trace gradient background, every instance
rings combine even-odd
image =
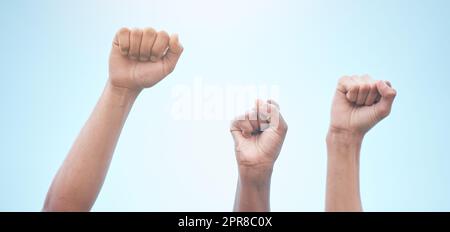
[[[180,34],[185,51],[174,73],[154,88],[143,92],[137,101],[124,129],[105,183],[93,210],[100,211],[232,211],[237,174],[228,120],[204,121],[178,121],[171,118],[172,90],[177,85],[192,85],[194,78],[201,75],[205,83],[219,85],[236,84],[279,85],[281,110],[290,127],[285,143],[273,174],[271,202],[273,211],[323,211],[326,165],[325,137],[329,120],[329,109],[337,79],[344,74],[370,74],[377,79],[391,80],[398,93],[391,116],[370,131],[363,144],[361,163],[361,190],[364,209],[368,211],[450,211],[449,101],[450,71],[450,1],[412,1],[408,0],[362,1],[286,1],[270,0],[248,1],[233,0],[221,1],[196,0],[190,1],[129,1],[109,0],[31,1],[0,1],[1,86],[0,211],[39,211],[53,177],[102,92],[107,76],[109,52],[113,35],[122,26],[138,27],[151,26]]]

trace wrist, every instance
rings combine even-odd
[[[243,166],[239,166],[239,180],[241,185],[250,186],[264,187],[270,185],[270,182],[273,169],[273,166],[253,167]]]
[[[362,142],[364,137],[364,133],[348,130],[342,129],[330,128],[327,134],[326,141],[328,146],[332,145],[347,146],[360,146]]]
[[[359,160],[359,156],[362,142],[364,137],[363,133],[356,132],[345,130],[338,130],[330,128],[326,139],[328,154],[328,156],[339,157],[345,158],[345,157],[353,159]]]
[[[109,81],[108,81],[105,87],[105,89],[103,95],[107,98],[111,105],[112,106],[127,107],[131,107],[139,94],[141,90],[135,90],[127,88],[115,86]]]
[[[142,90],[141,88],[133,89],[125,87],[115,85],[108,80],[107,84],[106,85],[106,90],[115,96],[119,97],[123,99],[136,99]]]

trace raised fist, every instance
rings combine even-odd
[[[109,67],[110,83],[116,87],[126,88],[132,90],[139,90],[153,86],[173,71],[182,52],[183,48],[179,42],[177,34],[170,36],[164,31],[157,32],[151,28],[129,30],[128,28],[122,28],[117,33],[114,39],[109,61]]]
[[[365,76],[345,76],[340,79],[337,88],[335,96],[333,101],[331,113],[331,121],[330,130],[337,132],[348,132],[362,136],[381,120],[390,114],[391,108],[397,92],[392,88],[390,83],[386,81],[374,81],[367,75]]]
[[[272,100],[265,102],[258,100],[257,99],[255,108],[248,112],[244,115],[237,118],[232,122],[230,130],[232,134],[235,144],[235,152],[239,168],[272,168],[279,154],[285,137],[287,132],[287,125],[280,113],[278,104]]]

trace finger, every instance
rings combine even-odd
[[[382,99],[391,99],[395,98],[396,94],[396,93],[395,89],[392,88],[390,82],[383,81],[379,81],[375,84],[377,84],[377,88],[379,92],[382,97]]]
[[[372,83],[374,82],[370,75],[366,74],[365,74],[363,75],[362,75],[360,79],[364,82],[367,83]]]
[[[272,122],[272,126],[273,126],[279,130],[284,131],[284,134],[287,130],[287,124],[284,119],[280,112],[280,107],[278,103],[271,99],[267,102],[271,105],[268,107],[272,109],[270,109],[271,114],[276,115],[276,117],[273,116],[271,117],[276,119],[275,122]],[[279,125],[276,125],[277,119],[278,121]],[[269,123],[270,125],[270,122]]]
[[[237,143],[241,140],[246,138],[242,135],[242,131],[239,126],[239,123],[237,119],[235,119],[231,122],[230,131],[231,132],[234,142]]]
[[[271,99],[270,98],[267,102],[267,103],[275,105],[278,109],[279,111],[280,109],[280,108],[279,104],[275,101]]]
[[[268,128],[264,125],[260,125],[265,122],[267,121],[263,119],[260,114],[261,108],[262,105],[266,103],[262,100],[258,98],[258,99],[255,100],[255,106],[253,109],[254,113],[255,111],[256,116],[253,117],[256,118],[256,123],[257,131],[260,132],[264,131],[264,130]]]
[[[147,61],[150,59],[151,51],[151,50],[156,38],[156,31],[152,28],[147,28],[143,30],[143,35],[140,47],[139,58],[140,61]]]
[[[143,34],[142,30],[138,29],[133,29],[130,34],[130,44],[129,57],[132,59],[138,59],[139,57],[140,47],[142,39]]]
[[[251,137],[253,131],[254,131],[252,126],[250,122],[247,117],[247,119],[245,120],[240,122],[240,127],[242,131],[243,136],[247,138]]]
[[[391,82],[389,81],[383,81],[390,87],[392,87]]]
[[[360,84],[357,98],[356,103],[358,105],[364,105],[371,88],[370,84],[366,83],[361,83],[363,84]]]
[[[352,86],[349,90],[346,95],[347,100],[351,102],[352,103],[356,103],[358,97],[359,87],[358,85],[354,85],[356,86]]]
[[[271,117],[270,116],[269,123],[270,127],[274,129],[282,134],[286,134],[287,130],[287,124],[283,117],[279,111],[279,109],[273,105],[268,105]]]
[[[115,45],[118,45],[120,49],[122,55],[123,55],[127,56],[129,51],[130,43],[130,30],[127,28],[121,28],[117,33],[114,41]]]
[[[347,94],[347,93],[353,85],[354,81],[353,80],[352,81],[350,76],[344,76],[340,78],[338,82],[338,86],[337,89],[342,92],[342,93]]]
[[[260,99],[257,99],[255,102],[255,109],[257,113],[257,123],[259,131],[261,131],[261,132],[265,130],[270,126],[269,123],[270,113],[268,108],[268,104]]]
[[[396,90],[389,86],[386,82],[382,81],[378,81],[376,84],[377,88],[378,91],[381,96],[381,98],[379,102],[375,105],[375,111],[377,112],[377,116],[381,119],[389,115],[394,100],[396,96]]]
[[[258,119],[261,120],[267,120],[266,117],[269,117],[270,111],[270,109],[268,107],[269,104],[267,102],[260,99],[257,99],[255,102],[255,108],[258,113]]]
[[[278,107],[272,104],[262,103],[260,103],[258,108],[258,112],[260,125],[260,130],[263,131],[270,127],[277,131],[284,133],[285,133],[287,129],[287,125],[280,113]]]
[[[242,135],[244,138],[248,138],[252,135],[253,129],[253,128],[249,121],[246,114],[245,116],[241,116],[235,119],[232,124],[232,128],[231,130],[233,133],[237,131],[239,131]]]
[[[356,83],[354,79],[353,81],[353,77],[348,76],[344,76],[339,79],[338,84],[337,90],[339,91],[346,96],[347,100],[353,103],[356,102],[359,89],[358,85]]]
[[[255,132],[259,132],[260,130],[259,121],[258,117],[257,112],[256,110],[252,110],[246,113],[246,118],[250,123],[252,127],[252,133]]]
[[[370,90],[368,95],[367,96],[365,103],[366,106],[370,106],[374,104],[378,97],[379,96],[380,96],[377,89],[376,83],[372,83],[370,86]]]
[[[375,101],[375,103],[377,103],[381,100],[381,96],[378,92],[378,95]],[[391,87],[391,83],[389,81],[385,81],[386,84],[390,87]]]
[[[166,59],[169,65],[168,66],[169,70],[168,68],[169,73],[173,71],[184,49],[183,48],[179,41],[179,36],[176,34],[175,34],[171,36],[169,42],[169,47],[165,56],[164,59]]]
[[[151,51],[151,55],[150,60],[153,62],[155,62],[162,58],[162,57],[166,51],[169,45],[169,36],[166,31],[161,31],[157,33],[157,36]]]
[[[365,81],[362,76],[353,75],[349,77],[352,82],[351,92],[347,97],[347,99],[351,102],[355,104],[357,104],[358,98],[358,96],[360,92],[361,87],[365,82]]]

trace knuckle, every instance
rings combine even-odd
[[[372,88],[371,87],[369,84],[365,83],[366,84],[362,84],[361,89],[363,91],[368,91]]]
[[[163,39],[169,39],[169,35],[166,31],[162,30],[163,31],[158,32],[158,37],[161,37]]]
[[[123,27],[119,29],[118,34],[122,34],[127,33],[130,31],[127,27]]]
[[[140,29],[136,28],[135,28],[131,30],[132,35],[139,35],[142,31]]]
[[[389,115],[390,113],[390,107],[386,106],[382,106],[379,111],[379,116],[380,114],[381,118],[383,118]]]
[[[394,88],[390,94],[391,97],[394,98],[396,97],[397,93],[397,92]]]
[[[145,34],[152,37],[156,35],[156,31],[152,28],[145,28],[144,31]]]
[[[361,76],[363,77],[362,78],[365,80],[370,80],[368,81],[372,80],[371,76],[369,74],[365,74]]]
[[[141,55],[140,54],[139,60],[142,61],[148,61],[148,57]]]
[[[137,49],[131,49],[129,52],[130,55],[134,57],[138,57],[139,55],[139,50]]]
[[[349,76],[343,76],[339,78],[338,83],[342,84],[343,83],[347,81],[348,79],[349,81]]]

